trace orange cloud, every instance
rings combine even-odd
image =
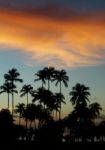
[[[38,63],[63,66],[69,67],[80,66],[87,66],[103,64],[105,63],[105,31],[104,12],[101,12],[101,18],[100,16],[99,18],[100,14],[94,13],[89,15],[76,18],[72,19],[69,17],[63,20],[64,19],[56,19],[37,14],[37,13],[31,14],[33,13],[28,13],[12,11],[8,10],[0,10],[0,44],[6,45],[9,47],[23,50],[25,52],[31,54],[31,60],[36,60]]]

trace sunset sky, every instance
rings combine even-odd
[[[45,66],[53,66],[58,68],[62,68],[66,69],[69,76],[70,77],[69,88],[67,89],[64,88],[65,97],[68,105],[64,106],[63,110],[65,115],[72,109],[71,105],[69,101],[69,92],[74,85],[78,82],[90,87],[91,97],[90,96],[91,102],[97,101],[102,105],[103,109],[103,114],[105,109],[105,44],[105,0],[8,0],[0,0],[0,84],[2,85],[4,81],[3,76],[9,69],[13,68],[17,68],[21,75],[24,80],[24,84],[29,83],[33,85],[35,89],[38,87],[38,83],[33,82],[35,78],[34,74]],[[5,94],[0,96],[0,100],[1,106],[5,106],[7,102],[6,96]],[[15,103],[21,102],[25,102],[25,97],[23,101],[17,95],[16,98]],[[54,87],[54,85],[52,85],[52,91],[56,91],[59,89]],[[20,84],[18,84],[19,91],[22,85]]]

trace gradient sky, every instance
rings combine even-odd
[[[69,102],[69,92],[74,85],[78,82],[85,84],[90,87],[91,97],[90,96],[91,102],[97,101],[102,105],[103,109],[103,114],[105,107],[105,79],[104,81],[105,75],[105,0],[49,0],[10,0],[0,0],[0,69],[1,67],[0,76],[1,80],[0,84],[4,84],[3,75],[10,69],[14,67],[18,69],[24,79],[24,84],[30,83],[36,88],[38,87],[38,83],[33,83],[34,77],[34,73],[41,69],[45,66],[54,66],[58,68],[66,68],[67,72],[70,77],[69,88],[64,90],[65,95],[66,97],[67,105],[63,107],[63,109],[66,115],[72,108]],[[0,96],[2,106],[4,107],[6,104],[6,95]],[[20,96],[16,96],[16,104],[21,101],[19,97]],[[53,92],[59,90],[52,85]],[[22,85],[18,85],[18,89],[20,89]]]

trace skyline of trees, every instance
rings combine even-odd
[[[42,82],[42,86],[35,89],[36,88],[30,85],[32,84],[26,84],[21,82],[25,80],[21,79],[21,75],[18,71],[17,69],[13,68],[12,69],[8,71],[8,73],[4,75],[5,82],[4,83],[0,88],[0,94],[5,93],[7,93],[7,109],[3,109],[0,111],[2,116],[6,114],[8,118],[8,116],[12,115],[11,116],[13,120],[11,128],[12,131],[15,126],[19,127],[20,134],[22,134],[21,127],[24,128],[25,135],[26,141],[29,137],[31,141],[31,139],[29,134],[33,134],[30,136],[36,136],[39,141],[44,140],[44,136],[48,138],[49,141],[48,137],[52,138],[50,135],[50,131],[54,140],[55,136],[57,136],[56,141],[60,141],[61,142],[63,138],[64,138],[66,142],[73,142],[81,140],[83,142],[87,142],[88,140],[93,141],[94,141],[95,136],[98,139],[97,135],[93,131],[96,130],[96,125],[94,121],[94,119],[98,118],[102,109],[101,105],[97,102],[91,103],[90,100],[90,88],[83,84],[79,83],[76,84],[70,91],[68,95],[69,97],[69,102],[73,106],[73,110],[69,112],[67,116],[63,117],[62,116],[61,111],[62,113],[62,107],[67,104],[66,103],[66,99],[63,92],[62,87],[63,83],[65,88],[68,88],[68,84],[69,78],[65,70],[57,70],[53,67],[46,67],[36,73],[36,77],[34,81],[40,81]],[[24,101],[19,102],[15,107],[14,102],[14,93],[16,93],[21,97],[25,97],[25,103],[22,102]],[[53,81],[56,88],[57,85],[59,89],[54,92],[51,89],[51,85]],[[19,82],[23,84],[22,85],[22,87],[18,92],[15,82]],[[12,102],[12,109],[11,113],[9,110],[10,96],[11,94]],[[66,127],[69,130],[68,135],[64,137],[63,135],[65,131]],[[14,122],[18,117],[18,123],[14,124]],[[29,96],[30,94],[31,102],[29,102],[29,101]],[[100,126],[104,126],[104,122],[100,124],[102,125]],[[2,119],[3,120],[5,125],[5,119],[2,118]],[[90,133],[91,131],[92,129],[92,134]],[[21,123],[24,121],[24,124]],[[9,121],[8,119],[7,117],[7,121]],[[56,135],[56,131],[57,131],[57,135]],[[38,131],[38,136],[37,134]]]
[[[22,88],[18,91],[16,90],[17,86],[14,84],[14,81],[19,82],[24,82],[24,80],[19,78],[20,74],[17,69],[13,68],[12,69],[8,71],[8,73],[4,75],[4,80],[5,80],[4,84],[0,87],[0,94],[5,93],[9,94],[8,95],[8,101],[7,108],[9,108],[10,94],[12,95],[12,111],[14,106],[14,99],[13,101],[14,94],[12,93],[17,93],[22,97],[26,95],[26,102],[24,102],[28,105],[29,98],[29,94],[30,94],[32,99],[31,100],[32,103],[36,101],[38,102],[38,97],[39,95],[40,105],[43,103],[44,108],[49,108],[47,109],[53,110],[53,115],[57,121],[58,115],[59,113],[59,119],[61,119],[61,104],[66,104],[66,100],[62,92],[62,82],[67,89],[68,85],[69,77],[68,77],[66,72],[64,69],[58,70],[57,70],[53,67],[44,67],[43,69],[34,74],[35,76],[35,77],[34,81],[36,82],[41,81],[43,86],[36,89],[29,84],[22,84]],[[83,84],[80,88],[80,84],[79,83],[74,87],[73,87],[71,92],[69,93],[71,97],[73,93],[74,95],[70,100],[73,106],[76,102],[74,99],[76,95],[75,94],[77,94],[76,91],[77,90],[81,93],[82,90],[88,90],[84,92],[86,93],[88,97],[90,94],[89,92],[88,94],[89,87],[85,87]],[[55,93],[49,90],[50,89],[50,85],[53,81],[55,85],[55,86],[59,86],[59,91]],[[81,95],[80,98],[81,102],[82,101],[82,103],[84,99],[87,100],[83,102],[87,103],[85,102],[90,100],[86,97],[85,97],[82,99],[81,100],[81,96],[83,97],[85,95]],[[17,105],[23,103],[22,99]],[[45,85],[49,88],[47,89],[46,90]],[[80,104],[80,101],[78,101],[79,102]],[[55,117],[54,115],[55,112]],[[54,111],[53,109],[54,107]]]

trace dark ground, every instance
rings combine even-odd
[[[26,149],[31,150],[31,149],[33,150],[37,150],[41,149],[45,150],[49,149],[47,150],[61,150],[59,149],[63,150],[61,149],[66,150],[73,150],[77,149],[78,150],[83,150],[81,149],[86,150],[86,149],[90,150],[90,149],[94,150],[98,149],[99,150],[103,149],[104,150],[105,148],[105,143],[98,143],[100,142],[96,143],[84,143],[86,144],[81,143],[77,143],[67,144],[63,143],[59,144],[61,143],[57,144],[51,144],[47,143],[47,144],[42,143],[36,144],[33,142],[28,142],[25,141],[21,142],[14,142],[10,143],[9,141],[9,143],[5,143],[4,141],[4,143],[0,143],[0,150],[2,146],[3,149],[7,149],[11,150],[14,149],[14,150],[18,149],[16,150],[22,150],[20,149],[24,150],[28,150]]]

